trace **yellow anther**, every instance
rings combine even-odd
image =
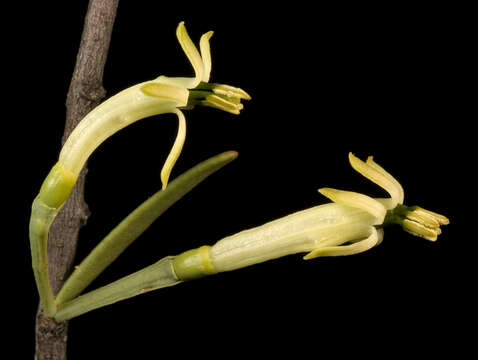
[[[425,212],[421,211],[408,211],[404,213],[405,217],[413,221],[418,222],[429,228],[438,228],[440,225],[436,218]]]
[[[227,96],[229,98],[235,98],[239,99],[250,100],[251,96],[246,92],[243,89],[235,87],[229,85],[219,84],[211,84],[212,86],[212,90],[214,93]]]
[[[441,225],[448,225],[449,223],[449,219],[446,217],[440,214],[424,209],[420,207],[417,206],[413,208],[415,213],[424,214],[428,215],[432,217]]]
[[[439,228],[430,228],[420,223],[413,221],[409,219],[404,219],[402,222],[402,226],[404,230],[413,234],[414,235],[424,238],[428,240],[433,241],[437,240],[437,236],[441,233]]]
[[[211,94],[206,97],[206,99],[201,102],[203,105],[212,107],[231,113],[236,115],[240,113],[240,110],[242,110],[243,106],[241,103],[237,103],[224,98],[217,95]]]

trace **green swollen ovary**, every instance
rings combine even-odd
[[[70,194],[76,181],[76,177],[63,167],[62,163],[57,163],[52,169],[43,183],[36,200],[53,209],[59,209],[64,203]]]

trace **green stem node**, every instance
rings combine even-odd
[[[200,278],[209,275],[216,274],[217,272],[211,260],[210,253],[210,246],[202,246],[202,247],[184,252],[173,259],[173,267],[178,278],[184,281]]]

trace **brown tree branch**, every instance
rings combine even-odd
[[[74,71],[66,100],[66,119],[62,145],[71,132],[85,115],[101,102],[105,95],[105,91],[102,85],[103,73],[108,51],[117,8],[119,0],[90,0],[85,20],[80,46]],[[85,176],[87,171],[86,166],[80,175],[73,191],[52,225],[50,230],[48,248],[50,279],[54,292],[57,293],[71,270],[76,250],[78,235],[81,227],[86,223],[89,212],[88,207],[84,199],[84,192]],[[66,351],[68,326],[67,322],[57,323],[52,319],[45,317],[39,308],[36,321],[36,360],[66,360]]]

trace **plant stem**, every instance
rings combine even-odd
[[[87,113],[100,103],[105,95],[105,91],[102,86],[103,71],[107,55],[117,8],[119,0],[90,0],[86,17],[79,51],[67,98],[67,110],[65,126],[62,142],[64,142],[72,130]],[[59,290],[70,270],[73,262],[79,230],[86,222],[88,215],[88,209],[84,201],[83,193],[86,168],[80,175],[71,195],[59,213],[50,230],[48,244],[48,253],[51,285],[54,293]],[[66,359],[67,323],[58,323],[54,320],[45,316],[39,307],[36,322],[36,359],[50,359],[57,360]]]

